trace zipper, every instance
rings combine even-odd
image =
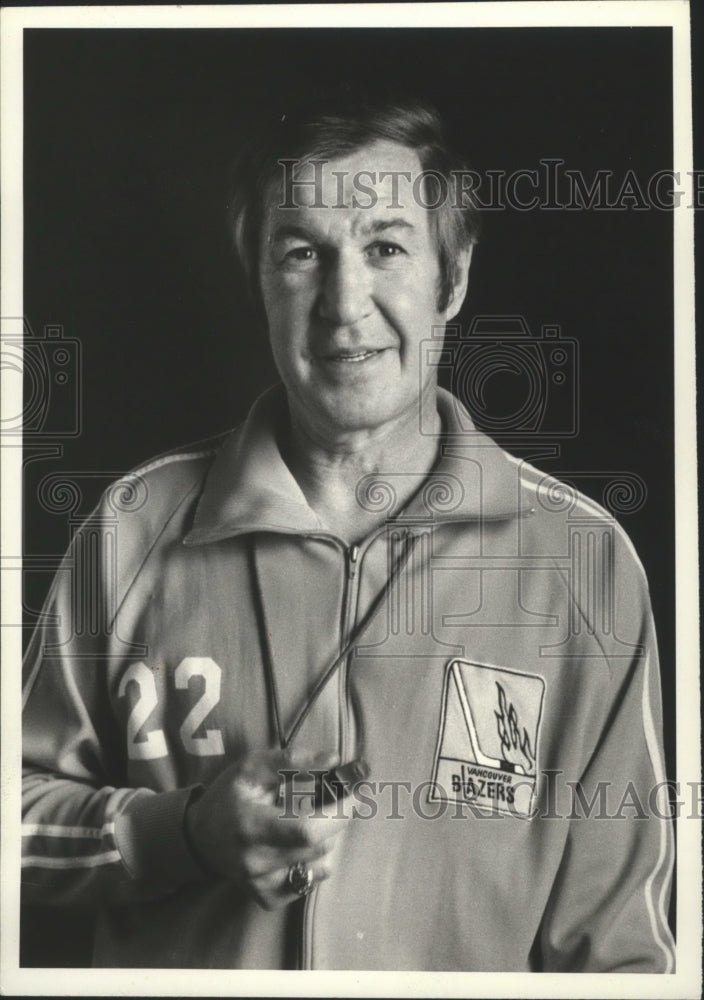
[[[345,555],[347,570],[345,592],[344,613],[341,628],[341,647],[343,647],[351,630],[354,621],[358,590],[357,581],[357,568],[360,551],[360,547],[355,544],[346,549]],[[349,660],[349,656],[339,670],[339,689],[341,730],[340,737],[340,751],[342,764],[350,759],[352,753],[351,742],[351,728],[348,708],[347,687]]]
[[[350,580],[354,579],[356,572],[356,566],[359,555],[359,545],[353,545],[347,550],[348,572],[348,579]]]
[[[357,602],[358,584],[357,572],[361,546],[354,544],[343,548],[345,568],[345,582],[343,598],[343,612],[341,626],[340,646],[342,650],[353,623],[354,611]],[[354,734],[350,731],[354,728],[350,723],[347,690],[349,655],[339,669],[338,689],[340,716],[340,758],[343,763],[349,759],[351,752],[350,743]],[[303,899],[302,934],[300,952],[300,968],[306,970],[312,969],[312,939],[314,911],[318,887],[315,887],[311,893]],[[378,533],[367,539],[367,544],[371,543]]]

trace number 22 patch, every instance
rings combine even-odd
[[[539,676],[458,659],[448,663],[444,680],[440,724],[429,797],[431,801],[461,802],[489,810],[528,818],[533,814],[537,777],[537,757],[545,684]]]

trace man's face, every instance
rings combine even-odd
[[[435,392],[436,371],[421,362],[420,343],[432,335],[433,326],[444,323],[459,310],[464,289],[443,312],[438,309],[439,262],[427,210],[412,197],[412,181],[422,170],[416,151],[392,142],[378,142],[323,166],[319,188],[295,186],[293,193],[294,208],[279,208],[273,198],[265,215],[260,252],[260,281],[274,359],[287,391],[292,417],[315,434],[372,431],[401,424],[418,413],[421,395]],[[384,171],[406,171],[412,179],[399,178],[395,205],[391,179],[378,177]],[[374,190],[375,200],[357,189],[353,180],[363,171],[376,172],[376,185],[364,173],[358,182]],[[313,166],[306,165],[296,180],[313,180]]]

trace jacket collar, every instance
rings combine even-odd
[[[185,545],[196,545],[256,531],[314,534],[331,534],[308,504],[305,496],[283,460],[276,441],[275,431],[287,417],[285,393],[279,384],[258,397],[244,423],[229,434],[209,469],[191,529],[184,539]],[[461,403],[447,391],[438,388],[438,408],[445,427],[438,460],[424,484],[402,511],[394,502],[394,476],[375,475],[363,480],[359,486],[371,504],[385,504],[382,511],[409,528],[450,521],[514,518],[525,512],[526,506],[521,507],[519,464],[476,428]]]

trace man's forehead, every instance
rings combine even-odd
[[[426,212],[414,195],[423,170],[417,151],[397,143],[384,141],[369,144],[349,154],[334,158],[312,157],[295,162],[282,161],[280,179],[269,195],[266,214],[271,227],[295,225],[297,217],[312,221],[326,210],[332,210],[342,216],[350,212],[350,223],[356,231],[364,232],[397,226],[409,229],[427,226]]]

